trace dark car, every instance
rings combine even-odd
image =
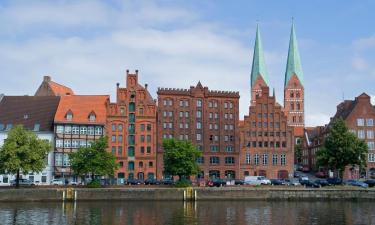
[[[314,181],[316,182],[315,183],[321,186],[322,187],[326,186],[330,186],[330,185],[327,180],[319,179]]]
[[[27,179],[19,179],[19,186],[34,186],[35,184],[31,181]],[[10,182],[12,186],[16,186],[16,181],[18,180],[13,180]]]
[[[364,181],[364,183],[368,184],[369,187],[374,187],[375,185],[375,180],[372,179]]]
[[[161,182],[161,184],[166,185],[173,185],[174,183],[174,181],[172,179],[168,178],[164,179],[162,179]]]
[[[315,182],[313,182],[309,180],[306,181],[305,180],[303,184],[301,183],[303,185],[306,187],[319,188],[322,186],[320,185]]]
[[[310,171],[309,167],[304,166],[302,169],[302,172],[306,173],[310,172]]]
[[[235,179],[235,183],[233,184],[238,185],[244,185],[244,181],[245,180]]]
[[[301,176],[302,175],[298,172],[294,172],[294,178],[300,178]]]
[[[342,179],[336,177],[334,178],[330,178],[326,179],[329,184],[334,185],[342,185],[343,182]]]
[[[345,183],[346,185],[360,187],[366,188],[370,186],[366,183],[361,181],[355,180],[347,180]]]
[[[160,185],[161,183],[162,182],[155,179],[146,179],[144,182],[145,185]]]
[[[216,179],[208,181],[207,186],[212,187],[219,187],[224,186],[226,185],[226,181],[221,179]]]
[[[286,185],[286,182],[284,180],[278,179],[271,179],[271,185]]]
[[[138,185],[143,184],[145,183],[141,180],[137,179],[128,179],[127,182],[128,185]]]
[[[329,175],[325,172],[321,171],[316,173],[315,172],[315,177],[320,178],[325,178]]]

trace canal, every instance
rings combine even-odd
[[[161,201],[152,201],[148,202],[138,201],[125,202],[121,201],[102,201],[98,202],[82,202],[72,203],[50,202],[0,203],[0,224],[28,224],[33,225],[54,224],[58,225],[69,224],[96,224],[115,225],[119,224],[140,225],[193,225],[197,224],[208,225],[235,225],[250,224],[254,225],[267,224],[274,225],[315,224],[333,225],[352,224],[375,224],[375,202],[365,201],[263,201],[202,201],[185,203],[178,201],[173,202]]]

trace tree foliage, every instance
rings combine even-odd
[[[302,162],[302,145],[300,144],[296,144],[295,147],[295,157],[296,161],[298,164]]]
[[[357,138],[356,135],[350,132],[347,127],[344,120],[340,118],[334,122],[332,127],[329,131],[328,135],[325,140],[324,145],[317,153],[317,166],[324,166],[334,171],[339,171],[340,176],[348,165],[354,166],[358,166],[361,168],[366,167],[366,158],[368,150],[368,146],[364,141]]]
[[[92,143],[90,147],[83,147],[79,148],[77,152],[70,154],[70,161],[71,167],[76,175],[82,176],[83,175],[91,175],[93,181],[96,175],[103,176],[107,175],[112,176],[117,168],[116,159],[112,154],[106,151],[108,146],[106,137],[102,137]]]
[[[196,175],[200,171],[199,167],[197,163],[197,158],[201,156],[201,152],[193,145],[191,141],[180,140],[170,139],[163,139],[163,146],[164,152],[163,156],[164,160],[164,172],[171,175],[177,175],[181,181],[181,177],[185,176]]]
[[[7,173],[16,174],[16,186],[19,187],[19,178],[20,172],[25,174],[31,172],[41,172],[45,168],[48,155],[48,153],[51,149],[51,146],[48,140],[43,140],[38,138],[36,134],[26,129],[21,125],[17,125],[9,131],[7,137],[4,141],[4,145],[0,148],[0,173]]]

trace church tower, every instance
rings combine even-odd
[[[297,43],[295,31],[294,24],[292,24],[287,62],[285,75],[284,90],[284,107],[285,111],[288,116],[288,125],[294,127],[294,134],[297,139],[303,136],[304,123],[305,119],[304,108],[304,95],[303,74]]]
[[[269,82],[268,80],[268,76],[265,64],[264,56],[261,39],[260,36],[259,26],[257,26],[256,35],[253,58],[251,74],[251,105],[255,105],[256,97],[262,95],[262,87],[268,87]]]

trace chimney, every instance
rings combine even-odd
[[[147,82],[145,85],[145,89],[147,90],[148,86]]]
[[[129,69],[127,69],[126,72],[127,76],[129,73]]]
[[[138,70],[135,70],[135,72],[138,76]]]
[[[118,89],[120,84],[118,83],[116,83],[116,84],[116,85]]]
[[[43,79],[44,82],[50,82],[51,81],[51,77],[49,76],[44,76]]]

